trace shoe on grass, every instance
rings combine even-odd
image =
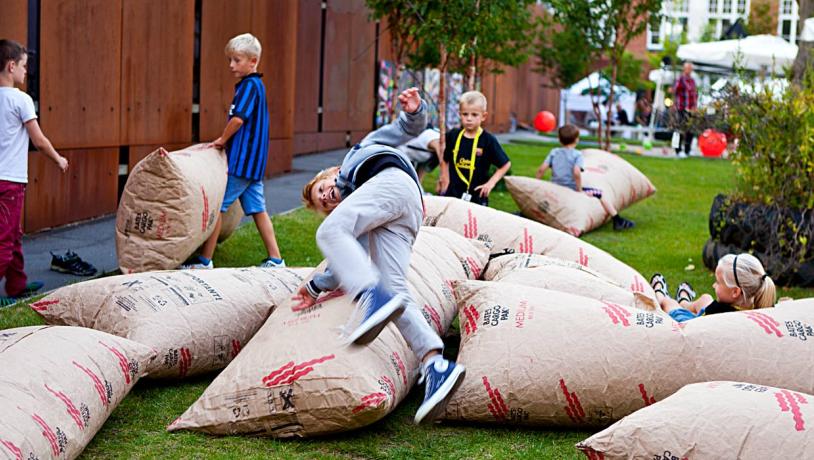
[[[62,273],[66,273],[78,276],[92,276],[96,274],[97,270],[94,266],[87,262],[82,260],[77,254],[69,250],[63,255],[59,255],[51,252],[52,257],[50,269]]]
[[[206,269],[213,269],[214,267],[212,260],[203,257],[199,255],[188,260],[184,263],[179,266],[180,271],[181,270]]]
[[[15,299],[15,302],[22,299],[36,294],[38,290],[43,289],[44,283],[40,281],[32,281],[27,283],[24,289],[20,292],[16,294],[8,297]]]
[[[284,259],[278,259],[270,257],[265,258],[258,267],[265,268],[282,268],[286,266]]]
[[[392,294],[379,285],[362,292],[357,301],[356,308],[362,309],[364,316],[362,321],[349,336],[349,341],[357,345],[364,345],[374,340],[389,322],[395,320],[404,312],[406,305],[406,297],[402,294]]]
[[[18,298],[9,296],[0,296],[0,309],[10,307],[16,304],[19,300]]]
[[[612,217],[613,225],[613,229],[616,231],[621,231],[629,229],[635,226],[634,222],[621,216],[617,214],[617,215]]]
[[[462,382],[465,374],[464,366],[438,356],[432,358],[422,370],[422,374],[419,383],[425,382],[425,396],[415,415],[414,420],[416,424],[426,421],[431,422],[442,414],[450,397]]]

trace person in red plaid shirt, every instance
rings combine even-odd
[[[683,154],[681,150],[682,142],[676,149],[676,154],[681,157],[687,157],[690,153],[693,135],[690,129],[686,125],[689,119],[691,112],[695,111],[697,107],[697,89],[695,81],[692,77],[693,65],[689,62],[685,62],[683,66],[683,70],[681,75],[676,82],[673,91],[675,99],[675,107],[678,117],[679,128],[684,130],[682,134],[683,140],[684,151]]]

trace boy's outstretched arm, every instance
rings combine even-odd
[[[546,162],[543,162],[539,167],[535,175],[537,179],[542,179],[546,171],[548,170],[549,166]]]
[[[511,166],[511,162],[507,162],[507,163],[495,171],[491,178],[485,183],[480,186],[476,187],[474,190],[479,193],[481,197],[488,197],[491,191],[509,170]]]
[[[581,168],[577,165],[575,165],[573,169],[573,176],[576,186],[576,191],[581,192],[583,191],[582,185],[581,174]]]
[[[221,136],[215,140],[211,143],[206,146],[221,149],[223,149],[225,145],[232,136],[239,130],[243,123],[243,120],[237,116],[233,116],[228,122]]]
[[[54,148],[49,140],[42,131],[36,119],[33,119],[25,123],[26,129],[32,142],[37,149],[54,161],[64,173],[68,167],[68,162],[66,158],[60,155]]]
[[[402,106],[402,110],[399,116],[395,121],[376,130],[367,135],[361,142],[362,147],[369,145],[376,144],[385,145],[393,147],[400,145],[421,134],[426,126],[426,103],[421,99],[417,88],[410,88],[399,94],[399,100]]]

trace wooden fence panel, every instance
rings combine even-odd
[[[122,59],[121,120],[123,144],[172,143],[192,142],[192,102],[194,27],[195,0],[176,0],[169,2],[162,0],[123,0]]]
[[[266,175],[268,176],[292,170],[296,73],[298,3],[288,0],[274,0],[270,1],[256,0],[253,6],[252,19],[252,28],[263,46],[261,65],[266,61],[263,66],[264,82],[266,87],[270,121],[269,131],[271,140]]]
[[[68,172],[62,173],[56,165],[44,155],[36,153],[29,154],[29,183],[27,188],[24,221],[24,232],[31,232],[108,214],[115,212],[117,207],[118,167],[118,148],[95,148],[93,149],[61,150],[60,153],[68,159],[70,166]]]
[[[120,145],[120,107],[122,4],[121,0],[86,0],[82,2],[71,0],[41,0],[40,88],[40,119],[46,134],[57,148],[81,148]]]
[[[368,11],[363,0],[355,0],[352,5],[350,31],[350,46],[349,79],[348,93],[349,97],[348,113],[349,129],[359,131],[370,131],[373,125],[373,116],[376,104],[375,74],[377,70],[375,53],[376,29],[374,22],[370,22]]]
[[[354,0],[333,0],[328,2],[325,30],[325,43],[323,85],[323,131],[350,131],[350,125],[348,117],[350,97],[349,93],[351,74],[350,68],[351,54],[351,31],[353,23]]]
[[[27,38],[28,4],[28,0],[3,0],[2,9],[2,14],[0,14],[0,38],[15,40],[25,46],[27,43]]]
[[[318,117],[320,74],[321,34],[321,0],[300,0],[299,5],[297,27],[296,73],[294,124],[294,154],[307,153],[317,151],[317,139],[314,133],[318,132]]]

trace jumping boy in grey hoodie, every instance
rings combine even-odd
[[[409,88],[399,96],[403,110],[397,120],[371,133],[347,153],[341,166],[327,169],[316,175],[303,189],[303,201],[307,207],[328,215],[316,232],[317,245],[328,260],[328,269],[303,286],[295,298],[299,302],[293,310],[301,310],[314,305],[321,292],[341,288],[356,301],[362,321],[350,334],[348,340],[358,345],[364,345],[374,340],[390,320],[394,321],[412,350],[421,361],[421,381],[426,381],[425,397],[415,416],[415,422],[430,421],[442,412],[449,397],[461,382],[465,372],[464,367],[442,358],[443,342],[425,320],[409,292],[406,276],[413,245],[423,219],[423,203],[417,175],[408,158],[396,147],[421,133],[426,125],[426,104],[419,96],[417,88]]]

